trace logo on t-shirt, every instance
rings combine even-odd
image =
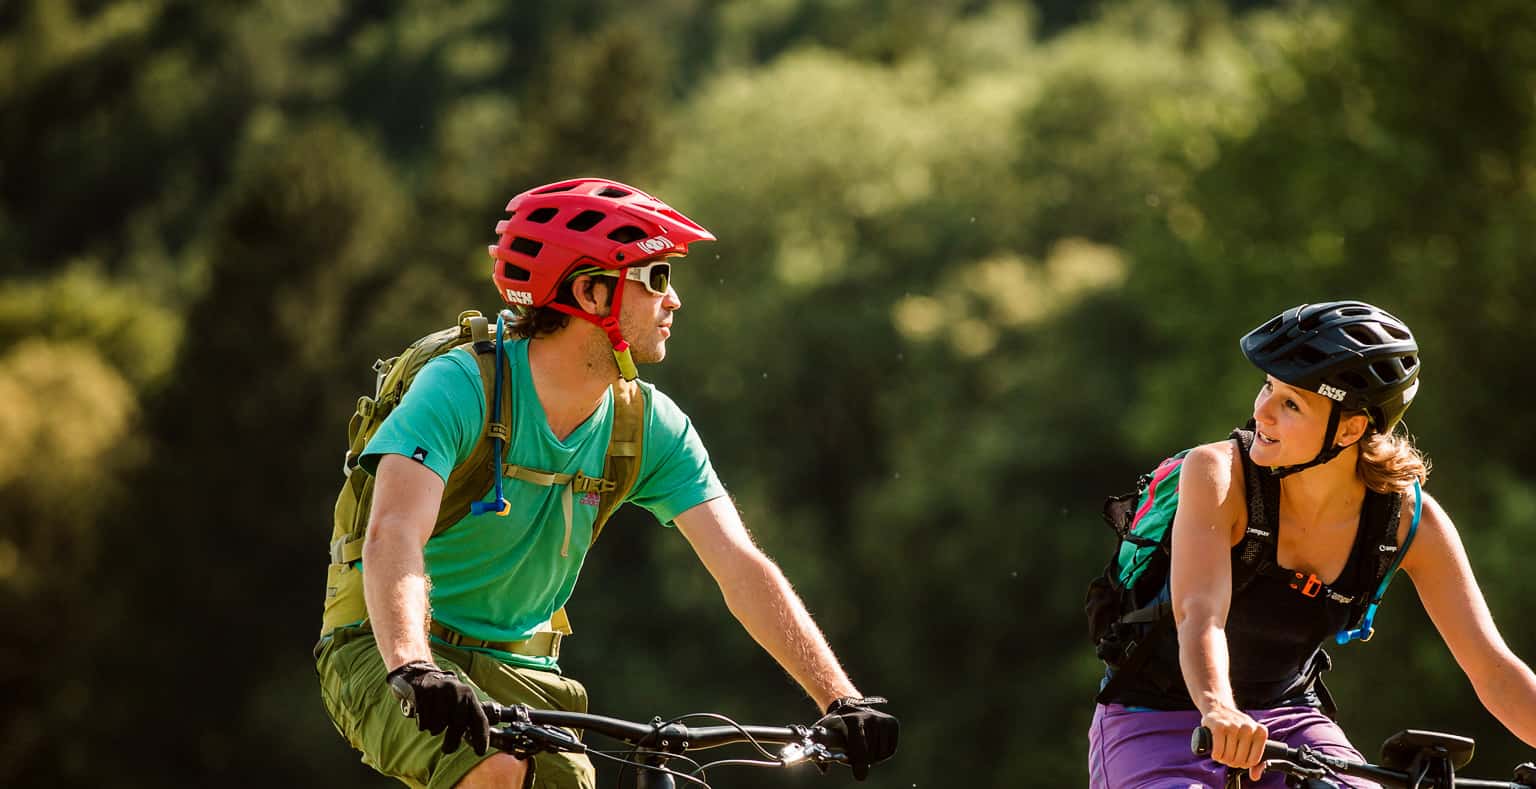
[[[424,464],[428,455],[428,450],[422,447],[417,446],[411,455],[412,459]]]
[[[591,506],[595,507],[600,505],[600,495],[594,491],[590,491],[583,494],[579,503],[586,506]]]

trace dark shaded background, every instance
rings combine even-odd
[[[1079,614],[1082,590],[1112,545],[1096,509],[1157,459],[1243,422],[1259,377],[1236,352],[1237,336],[1292,303],[1354,297],[1386,305],[1414,326],[1425,351],[1424,389],[1406,421],[1437,463],[1430,487],[1458,521],[1489,602],[1516,652],[1536,658],[1529,557],[1536,554],[1530,303],[1536,294],[1536,7],[1526,0],[1301,3],[813,0],[486,2],[226,2],[18,0],[0,4],[0,690],[0,783],[9,786],[391,786],[360,765],[323,716],[311,661],[347,415],[373,382],[370,364],[469,308],[495,309],[484,248],[510,195],[554,178],[602,174],[652,190],[720,236],[677,269],[684,306],[667,363],[646,373],[689,411],[759,540],[794,580],[863,690],[889,696],[905,723],[902,751],[867,787],[1080,786],[1097,668]],[[708,709],[769,723],[808,720],[814,708],[735,625],[681,539],[628,511],[607,530],[570,607],[578,630],[564,661],[604,712],[646,718]],[[1373,642],[1340,650],[1332,681],[1347,728],[1366,751],[1400,727],[1439,728],[1478,737],[1477,773],[1498,777],[1532,753],[1487,716],[1403,581],[1394,586]],[[805,772],[717,774],[721,787],[838,786],[850,779]]]

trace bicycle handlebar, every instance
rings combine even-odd
[[[786,726],[730,725],[691,727],[658,719],[648,724],[592,714],[533,709],[517,705],[506,706],[485,701],[486,714],[493,722],[506,723],[523,722],[541,726],[554,726],[592,731],[608,737],[640,746],[675,752],[713,748],[731,744],[752,742],[788,745],[809,741],[831,748],[843,746],[838,735],[822,727],[798,725]]]
[[[737,743],[750,743],[776,761],[758,764],[786,766],[808,761],[820,764],[847,763],[841,735],[820,726],[793,725],[789,726],[729,725],[691,727],[657,718],[648,724],[593,714],[533,709],[523,705],[503,705],[487,700],[482,705],[492,723],[507,724],[507,729],[493,730],[493,743],[524,753],[543,751],[587,752],[586,746],[556,727],[587,730],[631,744],[639,751],[670,756]],[[763,743],[783,746],[776,755],[761,750]]]
[[[722,765],[768,767],[786,767],[810,761],[824,771],[829,764],[849,764],[842,736],[822,726],[772,726],[740,725],[723,716],[708,714],[728,725],[688,727],[678,721],[707,714],[687,715],[667,722],[658,717],[647,724],[604,716],[570,712],[532,709],[524,705],[505,705],[485,700],[481,706],[491,726],[490,745],[524,759],[539,753],[571,752],[599,756],[635,767],[639,786],[672,789],[677,778],[707,789],[710,785],[701,777],[705,769]],[[764,759],[725,759],[702,765],[682,754],[737,743],[750,743]],[[627,757],[589,748],[564,729],[589,730],[634,746]],[[404,681],[389,682],[405,716],[416,717],[414,689]],[[685,773],[666,767],[669,759],[692,763],[695,769]],[[775,754],[764,749],[764,743],[782,746]]]
[[[1390,769],[1374,764],[1327,755],[1309,747],[1293,748],[1281,742],[1266,741],[1263,749],[1265,761],[1277,763],[1271,767],[1300,777],[1324,779],[1328,772],[1373,780],[1385,786],[1409,788],[1422,785],[1411,774]],[[1425,789],[1536,789],[1536,785],[1516,782],[1455,778],[1451,787],[1444,787],[1439,783],[1430,784]],[[1191,749],[1194,754],[1203,756],[1210,755],[1214,736],[1207,727],[1201,726],[1192,731]]]

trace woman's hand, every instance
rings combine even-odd
[[[1262,773],[1263,748],[1267,740],[1267,728],[1242,711],[1231,707],[1218,706],[1203,715],[1201,725],[1209,729],[1213,737],[1210,757],[1217,762],[1233,768],[1248,769],[1250,780],[1258,781]]]

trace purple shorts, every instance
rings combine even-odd
[[[1197,711],[1140,711],[1112,704],[1098,705],[1089,730],[1089,772],[1091,789],[1198,789],[1223,787],[1227,768],[1207,758],[1194,755],[1190,749],[1191,732],[1200,724],[1201,716]],[[1297,706],[1247,712],[1268,729],[1270,739],[1296,747],[1306,744],[1335,757],[1361,760],[1361,755],[1348,741],[1340,728],[1320,711],[1310,707]],[[1267,771],[1258,783],[1243,782],[1243,786],[1258,789],[1283,789],[1285,775]],[[1379,789],[1377,784],[1359,779],[1336,780],[1340,785],[1357,789]]]

